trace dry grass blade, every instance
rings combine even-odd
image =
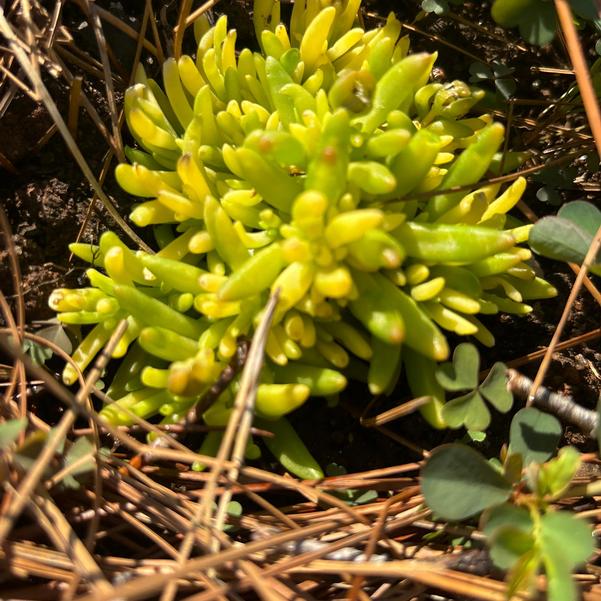
[[[67,122],[68,128],[74,140],[77,138],[77,130],[81,100],[80,100],[82,84],[83,79],[80,75],[74,78],[70,88],[69,99],[69,109]]]
[[[152,253],[151,249],[139,237],[123,219],[96,179],[83,155],[74,140],[56,105],[43,82],[39,72],[30,61],[27,54],[20,44],[18,38],[1,10],[0,12],[0,30],[7,40],[21,67],[29,78],[36,92],[57,126],[67,146],[77,162],[86,179],[109,213],[119,225],[127,236],[138,246],[147,252]]]
[[[270,298],[268,303],[264,310],[261,321],[253,337],[246,364],[242,373],[239,392],[236,396],[233,413],[228,423],[222,445],[226,449],[224,456],[227,452],[227,447],[233,445],[231,452],[231,460],[233,464],[227,471],[228,483],[232,483],[237,479],[241,465],[242,465],[252,423],[258,383],[264,360],[264,350],[272,320],[279,296],[278,290]],[[215,517],[215,528],[219,530],[223,527],[227,505],[232,496],[228,485],[228,490],[221,496]],[[219,550],[217,546],[214,550]]]
[[[90,583],[92,589],[98,592],[109,592],[113,589],[94,559],[80,539],[76,535],[62,512],[52,500],[46,491],[38,490],[28,501],[34,515],[44,529],[55,546],[72,560],[74,571],[86,581]]]
[[[202,522],[207,526],[210,522],[217,483],[222,471],[222,464],[231,453],[232,464],[228,471],[228,479],[230,483],[237,477],[243,458],[253,417],[257,383],[263,362],[263,355],[268,333],[279,296],[277,291],[269,300],[260,323],[255,332],[243,372],[233,411],[229,421],[209,479],[204,490],[203,498],[192,521],[180,548],[180,564],[185,563],[189,556],[193,541],[193,532]],[[215,517],[214,530],[220,530],[224,522],[227,504],[231,498],[229,488],[221,497]],[[162,601],[171,601],[176,593],[177,588],[174,580],[166,588],[161,598]],[[213,536],[211,549],[214,553],[219,550],[219,539]]]
[[[186,28],[193,24],[200,17],[209,10],[218,4],[220,0],[207,0],[205,3],[188,15],[184,23],[184,27]],[[180,29],[181,25],[178,23],[173,31],[177,32]]]
[[[384,564],[376,563],[366,563],[360,564],[349,562],[330,561],[318,560],[305,567],[294,570],[306,574],[338,574],[343,571],[353,574],[367,576],[374,576],[382,578],[406,578],[446,592],[483,601],[506,601],[507,593],[505,585],[491,579],[466,574],[445,568],[437,564],[414,560],[392,561]],[[514,599],[527,599],[528,595],[518,594]]]
[[[54,435],[50,437],[36,461],[29,471],[24,477],[14,495],[14,500],[5,513],[0,518],[0,544],[4,541],[29,499],[32,493],[40,481],[48,465],[73,425],[77,416],[76,412],[72,409],[67,411],[54,431]],[[127,327],[127,321],[123,320],[115,330],[104,349],[95,366],[90,372],[83,387],[77,393],[75,400],[78,405],[82,405],[88,395],[91,388],[99,377],[115,347]]]
[[[125,158],[121,136],[119,120],[115,99],[112,76],[109,59],[107,51],[107,45],[102,26],[101,20],[96,9],[96,4],[85,0],[84,6],[92,25],[96,39],[98,48],[102,62],[107,98],[111,119],[113,138],[116,154],[120,162],[124,162]]]
[[[134,40],[137,40],[139,36],[138,32],[122,20],[116,17],[109,11],[99,6],[95,6],[96,10],[100,17],[130,37]],[[158,48],[145,38],[143,38],[142,43],[145,49],[158,58],[160,63],[164,62],[164,55],[157,49]]]
[[[376,416],[367,418],[363,417],[360,420],[362,425],[366,427],[377,427],[399,418],[410,414],[414,412],[431,401],[431,396],[422,396],[408,401]]]
[[[8,254],[11,274],[13,281],[13,287],[17,302],[17,316],[16,323],[13,323],[12,315],[4,300],[4,296],[2,296],[3,303],[2,308],[5,315],[6,323],[13,326],[13,335],[15,340],[21,341],[25,330],[25,303],[22,288],[22,280],[19,262],[12,235],[12,231],[4,210],[0,206],[0,228],[3,233]],[[26,383],[25,372],[22,363],[17,361],[13,369],[11,384],[5,394],[3,399],[7,400],[11,397],[15,385],[19,383],[20,401],[19,413],[23,417],[26,413]]]
[[[599,156],[601,157],[601,113],[586,60],[574,22],[574,17],[569,3],[565,0],[554,0],[561,27],[572,63],[589,123],[595,142]]]
[[[185,29],[185,24],[192,7],[192,0],[182,0],[178,16],[178,21],[176,26],[174,29],[174,34],[173,51],[175,59],[178,60],[181,56],[182,46]]]

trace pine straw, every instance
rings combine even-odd
[[[28,332],[17,253],[6,217],[0,210],[1,231],[11,267],[15,314],[4,293],[0,291],[0,306],[6,327],[0,334],[0,350],[11,360],[0,410],[3,418],[28,417],[29,433],[47,437],[45,446],[27,474],[20,470],[11,451],[0,457],[4,491],[0,503],[0,584],[3,598],[52,600],[173,599],[199,600],[257,597],[269,600],[294,599],[505,599],[502,575],[494,571],[483,548],[483,536],[475,526],[448,525],[433,520],[420,495],[418,461],[306,483],[242,464],[242,450],[251,427],[252,404],[269,314],[255,337],[243,375],[244,389],[237,402],[239,423],[232,425],[217,458],[200,456],[163,430],[139,418],[131,428],[112,428],[99,420],[91,397],[106,398],[95,386],[116,335],[87,377],[79,373],[79,389],[74,395],[7,341],[28,338],[48,347],[66,361],[71,361],[60,348]],[[114,95],[131,81],[136,64],[145,53],[162,62],[166,50],[179,54],[186,29],[202,11],[212,8],[219,0],[210,0],[198,8],[184,0],[158,18],[150,0],[146,0],[140,32],[89,0],[75,0],[98,42],[100,61],[77,46],[61,18],[64,1],[46,9],[36,0],[12,0],[0,15],[0,27],[5,38],[0,57],[0,116],[23,92],[44,105],[56,122],[35,145],[38,152],[56,132],[61,134],[93,191],[88,217],[101,205],[138,246],[146,247],[120,216],[102,186],[115,158],[122,158],[121,128],[124,117]],[[587,130],[565,126],[565,105],[549,102],[539,121],[520,111],[534,101],[515,99],[499,117],[531,139],[552,135],[561,142],[548,148],[520,173],[528,176],[545,166],[565,164],[595,144]],[[89,434],[94,447],[89,457],[95,463],[85,485],[76,490],[63,488],[62,481],[77,465],[58,470],[56,447],[66,438],[66,450],[82,434]],[[94,176],[76,142],[76,122],[81,111],[86,111],[108,147],[99,177]],[[429,451],[383,425],[419,408],[421,399],[414,399],[376,416],[358,415],[364,426],[374,428],[424,457]],[[559,343],[560,328],[551,346],[517,358],[507,357],[508,365],[516,367],[545,358],[537,380],[542,383],[551,353],[600,338],[600,328]],[[48,424],[31,410],[26,395],[33,384],[43,385],[65,409],[59,423]],[[137,48],[131,73],[125,73],[104,37],[103,24],[108,22],[136,41]],[[81,84],[81,75],[101,83],[109,111],[109,124],[105,123]],[[598,568],[590,564],[576,576],[586,600],[601,599]],[[49,74],[60,79],[71,99],[66,123],[45,85]],[[598,520],[601,510],[596,497],[570,499],[570,508],[588,519]],[[585,455],[590,470],[578,480],[582,495],[598,487],[598,454]],[[336,494],[349,489],[378,491],[376,501],[351,507]],[[466,19],[465,13],[446,16],[497,44],[508,40]],[[407,29],[475,58],[466,50],[423,28],[407,24]],[[246,509],[238,519],[223,512],[230,497],[240,501]],[[582,270],[577,279],[600,304],[601,295]],[[157,432],[163,444],[150,448],[143,441],[147,432]],[[527,61],[529,48],[509,41],[512,51]],[[128,460],[139,454],[153,458],[139,469]],[[196,460],[206,464],[210,471],[198,473],[189,468]],[[16,169],[0,151],[0,166],[12,172]],[[529,219],[537,219],[524,203],[521,208]],[[541,67],[538,72],[558,73],[557,67]],[[565,36],[572,55],[575,42],[573,36]],[[514,174],[494,179],[503,183],[516,178]],[[357,550],[363,551],[359,561],[348,561]],[[270,432],[251,430],[255,436],[270,436]],[[565,311],[567,317],[576,294],[575,290]],[[113,454],[101,452],[101,446],[112,446]],[[220,527],[224,521],[235,530],[226,532]],[[573,65],[581,81],[582,65]],[[541,576],[538,589],[545,591],[545,581]],[[74,426],[83,418],[89,427]],[[587,105],[591,95],[582,90]],[[52,426],[56,436],[46,436]]]

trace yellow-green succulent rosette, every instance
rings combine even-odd
[[[100,412],[111,424],[131,425],[130,411],[144,419],[161,413],[163,424],[177,423],[206,395],[235,354],[240,336],[251,337],[270,292],[279,289],[279,300],[266,347],[266,359],[256,401],[257,420],[277,436],[265,442],[284,467],[303,478],[320,477],[322,472],[284,416],[313,396],[333,397],[345,388],[349,378],[366,380],[373,395],[392,391],[404,367],[413,395],[433,397],[422,413],[434,427],[445,427],[440,411],[445,395],[433,376],[437,363],[449,358],[448,331],[492,346],[494,337],[476,316],[501,312],[525,314],[532,310],[527,300],[555,296],[555,288],[536,276],[528,262],[532,253],[519,245],[527,240],[529,226],[518,225],[506,216],[524,192],[525,180],[520,177],[503,189],[498,183],[476,187],[487,174],[516,166],[522,157],[514,152],[500,158],[504,127],[476,109],[482,93],[460,82],[428,83],[436,54],[409,54],[409,41],[392,13],[382,27],[365,31],[358,23],[359,0],[303,0],[294,2],[289,28],[280,22],[278,1],[255,0],[254,23],[262,51],[236,50],[236,33],[222,16],[212,28],[204,16],[195,25],[198,53],[163,63],[163,87],[140,71],[125,96],[125,120],[137,146],[125,149],[129,162],[118,165],[115,178],[125,191],[141,199],[129,216],[137,226],[153,228],[158,249],[155,255],[129,249],[112,231],[102,235],[98,246],[72,244],[71,251],[94,265],[88,272],[90,288],[54,290],[49,302],[64,323],[92,326],[72,357],[79,368],[85,369],[109,338],[119,320],[126,318],[129,326],[112,356],[121,361],[107,394],[116,400]],[[236,378],[202,415],[208,426],[226,425],[238,384]],[[218,446],[220,433],[209,433],[200,451],[209,453]],[[67,365],[62,376],[67,385],[76,381],[75,370]]]

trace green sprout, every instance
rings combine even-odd
[[[85,370],[123,318],[129,325],[112,356],[121,362],[106,393],[116,401],[100,412],[113,425],[132,424],[131,412],[144,419],[161,414],[163,424],[180,423],[196,405],[205,424],[218,429],[227,423],[239,384],[238,375],[205,407],[205,400],[236,352],[241,340],[251,338],[270,293],[279,290],[279,301],[266,345],[266,359],[256,397],[257,424],[276,435],[263,442],[287,469],[305,479],[324,475],[285,417],[312,396],[332,398],[345,388],[349,378],[366,380],[375,395],[392,391],[404,366],[413,394],[432,396],[422,413],[435,428],[448,426],[441,412],[445,394],[432,375],[450,353],[445,331],[493,346],[494,337],[476,315],[503,312],[525,314],[532,309],[523,300],[554,296],[557,290],[537,277],[528,263],[532,252],[523,246],[531,226],[506,227],[506,214],[518,203],[526,184],[521,176],[501,191],[500,184],[477,184],[498,167],[505,128],[476,107],[484,93],[458,81],[443,84],[428,82],[437,54],[409,53],[409,37],[401,37],[401,24],[392,13],[382,27],[365,31],[359,24],[359,0],[294,3],[289,28],[280,22],[279,1],[255,0],[254,21],[261,51],[235,50],[236,35],[223,15],[212,28],[204,17],[195,24],[198,46],[196,57],[169,58],[163,65],[163,88],[140,69],[135,83],[125,94],[125,118],[137,147],[126,147],[127,162],[116,167],[116,180],[127,193],[140,198],[129,216],[135,225],[153,229],[158,248],[156,255],[130,249],[112,232],[103,233],[97,245],[73,244],[70,251],[95,266],[87,271],[90,288],[55,290],[48,301],[62,322],[91,328],[72,355],[76,366]],[[77,375],[72,365],[63,371],[64,383],[73,384]],[[217,437],[212,435],[203,448],[215,448]]]

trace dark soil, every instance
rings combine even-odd
[[[40,149],[40,140],[51,124],[48,114],[21,94],[15,98],[0,123],[1,152],[16,169],[0,171],[0,203],[9,218],[22,273],[22,291],[25,299],[28,324],[54,316],[46,304],[49,293],[57,287],[82,285],[83,265],[77,261],[69,264],[67,244],[75,240],[90,206],[92,192],[58,134]],[[416,460],[418,455],[376,431],[363,428],[352,414],[362,414],[371,400],[367,390],[357,385],[337,407],[329,408],[322,399],[313,400],[295,414],[293,422],[322,465],[332,462],[341,463],[351,472]],[[523,319],[504,315],[486,321],[498,340],[497,347],[482,351],[483,368],[498,360],[507,361],[544,347],[549,343],[575,277],[567,267],[554,262],[540,261],[545,277],[560,290],[557,299],[536,303],[533,314]],[[572,394],[583,405],[594,408],[601,388],[601,343],[597,340],[556,354],[545,382],[551,388]],[[478,56],[504,61],[515,66],[515,48],[447,20],[431,15],[418,24],[421,29],[430,31]],[[518,65],[519,97],[556,96],[556,86],[564,86],[566,81],[544,80],[530,71],[532,64],[562,66],[560,48],[557,44],[544,51],[533,51],[527,56],[535,62]],[[458,436],[456,432],[435,432],[416,415],[388,425],[391,430],[427,449]],[[585,333],[601,325],[599,306],[585,290],[578,299],[562,339]],[[467,78],[470,59],[414,33],[413,47],[439,50],[439,61],[448,79]],[[106,143],[82,111],[78,132],[78,142],[94,173],[99,173]],[[98,202],[82,235],[83,240],[94,241],[104,231],[115,227]],[[253,34],[243,2],[224,2],[219,5],[231,13],[232,22],[241,30],[240,38],[248,44]],[[492,435],[485,444],[485,452],[496,453],[508,430],[509,418],[499,415],[492,425]],[[86,90],[105,122],[109,122],[102,83],[86,76]],[[0,254],[0,285],[5,295],[13,301],[15,297],[6,252]],[[383,411],[408,398],[408,392],[401,387],[390,399],[378,401],[370,410],[370,416]],[[129,201],[110,176],[105,187],[126,215]],[[470,3],[471,18],[490,29],[489,7],[483,2],[477,16],[473,16],[476,3]],[[556,210],[534,200],[535,186],[531,186],[526,201],[539,214]],[[52,91],[63,113],[67,111],[66,92],[54,83]],[[379,10],[382,15],[398,3],[390,0],[368,3],[371,11]],[[412,17],[416,12],[414,5],[401,3],[401,17]],[[521,369],[528,376],[536,374],[537,362]],[[144,3],[138,2],[127,6],[133,14]],[[125,65],[131,49],[125,44],[123,48]],[[537,109],[529,109],[523,115],[535,117]],[[583,442],[575,435],[568,432],[572,442]],[[511,40],[512,33],[497,30]],[[583,193],[571,192],[574,198],[581,198]],[[579,446],[584,449],[592,448],[587,442]]]

